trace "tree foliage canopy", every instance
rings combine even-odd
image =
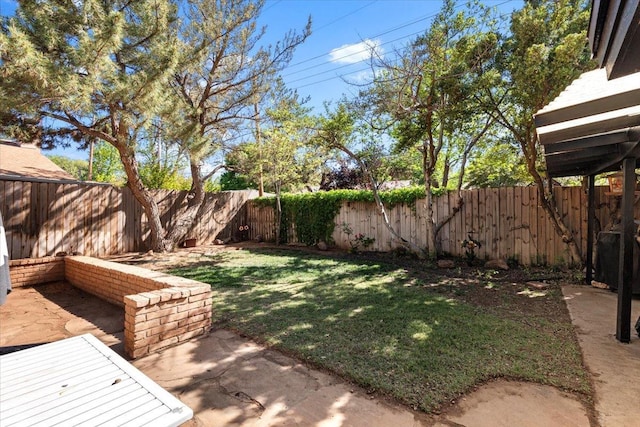
[[[204,161],[232,140],[242,122],[252,118],[250,107],[266,93],[276,73],[290,60],[292,52],[309,35],[310,23],[298,34],[290,31],[279,43],[269,46],[260,44],[265,31],[256,24],[265,1],[237,0],[148,0],[103,2],[95,0],[69,2],[25,0],[21,2],[14,18],[3,19],[0,34],[0,97],[7,101],[0,105],[1,133],[26,141],[41,140],[47,145],[77,141],[86,144],[92,139],[104,141],[117,149],[127,177],[127,183],[149,217],[153,250],[169,250],[187,234],[203,204],[205,183],[216,168],[204,173]],[[162,131],[162,140],[177,144],[187,160],[191,176],[189,205],[174,222],[172,230],[165,230],[160,220],[157,204],[147,189],[166,179],[159,175],[172,169],[142,171],[136,153],[158,128]]]

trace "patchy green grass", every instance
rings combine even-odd
[[[394,397],[413,407],[430,412],[490,378],[503,377],[549,384],[586,396],[590,395],[590,386],[572,328],[558,292],[553,290],[536,298],[516,294],[523,289],[484,278],[443,278],[438,271],[425,272],[413,267],[401,267],[381,261],[356,258],[334,258],[301,252],[240,250],[224,252],[210,258],[210,262],[174,269],[172,273],[212,284],[214,299],[214,322],[260,340],[351,379],[362,386]],[[545,308],[532,313],[526,309],[537,305]]]

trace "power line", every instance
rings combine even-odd
[[[282,2],[282,0],[277,0],[273,2],[268,6],[261,11],[264,12],[265,12],[269,10],[275,6]]]
[[[417,23],[431,19],[438,15],[440,12],[437,13],[426,15],[422,17],[391,28],[382,32],[365,38],[371,40],[408,27]],[[289,69],[314,60],[325,57],[330,54],[333,50],[293,64],[288,66],[287,69]],[[388,42],[383,43],[382,45],[386,45],[424,32],[422,30],[403,36]],[[358,55],[365,52],[370,49],[365,49],[334,59],[334,61],[347,58],[353,56]],[[324,65],[319,63],[319,65],[311,66],[301,70],[291,72],[282,76],[284,77]],[[493,6],[498,7],[514,1],[515,0],[506,0]],[[462,2],[454,6],[454,10],[463,6]],[[333,61],[324,61],[324,63],[330,63]]]
[[[346,73],[337,75],[320,80],[295,87],[295,90],[343,77],[371,69],[368,67]],[[359,61],[349,64],[347,64],[336,67],[304,77],[299,78],[289,82],[290,83],[294,83],[325,74],[354,65],[363,61]],[[284,74],[283,77],[290,76],[305,71],[323,66],[332,63],[332,61],[324,61],[323,63],[308,67],[302,70],[295,71],[290,73]],[[381,46],[387,45],[405,39],[407,39],[423,32],[422,30],[397,38],[381,44]],[[361,54],[371,49],[364,49],[336,59],[342,59]],[[331,52],[294,64],[297,65],[325,56]],[[391,29],[371,37],[372,39],[391,32],[396,31],[396,29]],[[496,7],[515,1],[513,0],[506,0],[493,6]],[[412,21],[414,23],[426,19],[435,17],[437,13],[421,19]],[[412,25],[410,22],[397,27],[399,29]],[[458,8],[462,5],[460,4],[455,7]],[[502,17],[507,16],[504,13]]]
[[[337,18],[330,22],[320,27],[315,30],[317,32],[338,22],[374,4],[378,0],[374,0],[361,7],[350,12],[338,18]]]
[[[374,39],[390,33],[410,26],[415,24],[435,17],[439,12],[437,13],[423,16],[423,17],[399,25],[386,30],[380,33],[366,37],[366,39]],[[312,61],[316,59],[322,58],[329,54],[332,51],[329,51],[311,58],[306,59],[293,64],[287,68],[292,68],[305,63]],[[462,6],[462,4],[458,4],[460,5],[455,6],[456,9]],[[345,56],[346,57],[357,54],[355,53]],[[343,57],[339,59],[343,59]],[[514,0],[507,0],[512,1]]]

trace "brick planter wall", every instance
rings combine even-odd
[[[204,333],[211,327],[212,303],[210,285],[200,282],[140,268],[83,256],[65,257],[64,266],[66,279],[73,285],[85,291],[125,308],[124,330],[125,336],[125,353],[132,358],[137,358]]]
[[[63,257],[42,257],[44,258],[22,259],[9,261],[10,273],[10,277],[12,288],[17,288],[25,286],[31,286],[51,282],[65,280],[65,266]]]

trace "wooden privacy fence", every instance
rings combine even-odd
[[[483,245],[475,252],[480,259],[512,258],[525,265],[538,264],[560,264],[569,259],[565,244],[555,232],[547,215],[539,203],[538,194],[536,187],[506,187],[468,190],[463,191],[464,206],[441,230],[438,241],[442,250],[450,255],[461,256],[465,253],[460,243],[469,235]],[[354,235],[359,233],[376,240],[367,250],[390,251],[400,246],[392,239],[374,203],[344,201],[335,220],[336,226],[332,237],[337,247],[350,249],[349,236],[343,232],[342,224],[348,224]],[[587,221],[587,195],[583,187],[556,187],[554,193],[561,214],[582,249],[582,254],[586,253]],[[415,243],[421,247],[426,247],[426,225],[424,200],[418,200],[414,206],[398,205],[388,210],[390,220],[394,228],[402,237]],[[247,222],[250,226],[250,237],[262,236],[266,240],[274,240],[275,223],[273,209],[248,202]],[[596,187],[596,224],[604,227],[619,197],[605,195],[609,187]],[[435,198],[434,206],[436,223],[447,216],[456,202],[456,193],[452,193]],[[636,218],[640,217],[640,209],[637,203],[635,210]],[[288,235],[295,237],[295,232]]]
[[[109,185],[84,183],[69,181],[33,181],[0,179],[0,209],[4,222],[10,259],[50,256],[60,252],[79,253],[90,256],[102,256],[148,249],[149,233],[146,216],[141,206],[128,188],[119,188]],[[254,191],[236,191],[207,194],[203,212],[188,237],[197,239],[198,244],[211,243],[236,216],[242,216],[245,203],[249,198],[255,197]],[[171,225],[177,213],[186,208],[187,192],[159,190],[153,192],[161,213],[161,220],[165,228]]]

